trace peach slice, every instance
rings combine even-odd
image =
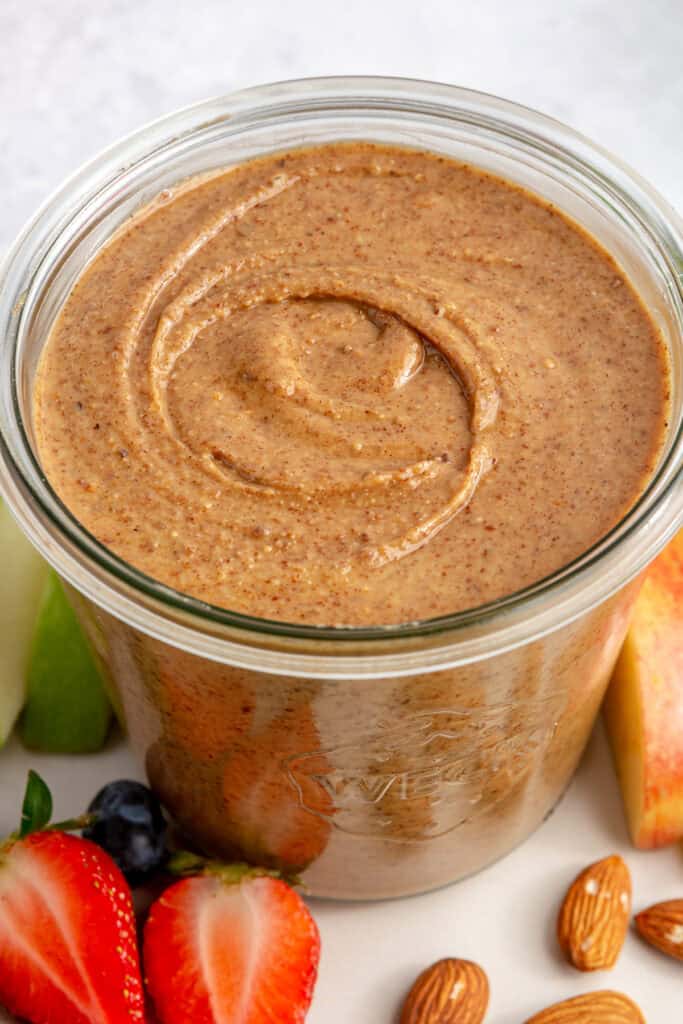
[[[619,778],[629,826],[634,845],[643,849],[663,846],[683,838],[683,534],[683,529],[650,566],[635,605],[627,636],[615,668],[604,705],[604,715]]]

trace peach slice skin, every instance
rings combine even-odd
[[[617,662],[604,705],[604,716],[619,779],[631,836],[636,848],[647,849],[667,845],[683,838],[683,533],[682,529],[649,568],[635,605],[625,642]]]

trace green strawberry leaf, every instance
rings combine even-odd
[[[22,809],[19,838],[23,838],[34,832],[44,829],[50,821],[53,806],[51,793],[46,783],[33,769],[28,772],[28,779]]]

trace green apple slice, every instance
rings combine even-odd
[[[101,675],[87,642],[57,574],[50,571],[38,612],[30,652],[27,675],[27,700],[19,725],[22,742],[30,749],[53,753],[82,753],[95,752],[103,746],[111,724],[112,710]]]
[[[0,563],[2,567],[0,574],[0,747],[6,741],[24,704],[26,693],[25,681],[29,648],[34,627],[38,605],[48,572],[47,565],[19,528],[5,504],[0,501]]]

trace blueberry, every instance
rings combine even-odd
[[[96,796],[87,811],[95,818],[83,831],[83,836],[97,843],[112,857],[129,881],[137,883],[162,865],[166,856],[167,825],[160,802],[147,787],[138,782],[126,780],[120,780],[106,785]]]

